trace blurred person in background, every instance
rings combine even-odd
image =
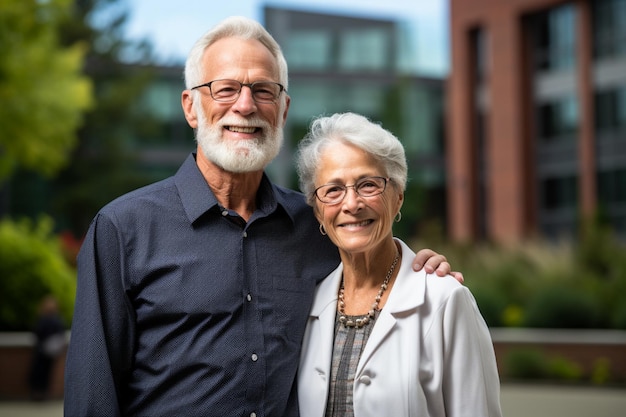
[[[41,401],[48,399],[50,388],[52,372],[57,359],[65,350],[66,340],[65,334],[66,328],[60,314],[57,300],[53,296],[49,295],[42,299],[40,304],[38,317],[34,329],[34,334],[36,338],[28,381],[32,400]]]
[[[415,272],[410,265],[414,254],[406,244],[392,235],[393,222],[400,220],[407,177],[407,167],[403,145],[394,135],[362,116],[352,113],[317,118],[299,148],[297,164],[301,187],[319,222],[319,233],[326,235],[339,248],[341,264],[318,285],[305,332],[298,375],[300,413],[302,417],[427,416],[500,416],[500,388],[495,355],[489,331],[469,290],[451,276],[438,278],[423,271]]]

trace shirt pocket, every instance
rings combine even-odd
[[[277,274],[272,277],[273,290],[270,299],[272,300],[269,308],[273,324],[282,329],[289,339],[299,343],[303,336],[307,318],[310,310],[315,287],[314,281],[281,274]]]

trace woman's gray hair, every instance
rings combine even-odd
[[[404,148],[398,138],[378,124],[371,121],[364,116],[349,112],[347,113],[339,113],[326,117],[320,117],[314,120],[309,131],[299,145],[297,155],[297,166],[300,188],[305,195],[308,204],[313,205],[315,200],[314,192],[317,170],[320,165],[323,152],[334,144],[340,142],[353,145],[368,153],[381,163],[385,171],[383,175],[388,176],[392,181],[393,185],[404,191],[406,186],[407,176],[407,166]]]
[[[220,39],[234,37],[249,40],[253,39],[262,43],[276,59],[279,71],[279,83],[288,89],[288,72],[287,63],[280,47],[276,41],[261,24],[249,18],[238,16],[234,16],[226,19],[204,34],[201,38],[196,41],[187,58],[184,71],[185,85],[188,89],[208,81],[203,79],[203,56],[206,49]]]

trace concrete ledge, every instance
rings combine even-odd
[[[606,330],[535,329],[513,328],[490,328],[501,375],[506,357],[513,350],[530,348],[540,350],[546,354],[563,357],[580,364],[587,376],[591,373],[599,360],[608,361],[613,378],[626,383],[626,331]],[[29,398],[27,380],[31,362],[35,337],[30,332],[0,332],[0,400],[21,400]],[[51,387],[51,398],[63,399],[63,374],[66,354],[62,354],[55,365]]]
[[[0,348],[5,347],[32,347],[35,342],[35,338],[34,334],[27,332],[0,332]]]
[[[626,331],[618,330],[582,329],[540,329],[518,328],[490,328],[493,343],[528,343],[530,342],[544,344],[564,344],[568,343],[575,344],[602,345],[617,345],[626,346]]]
[[[542,352],[547,357],[553,357],[564,358],[579,365],[586,380],[590,379],[597,367],[607,363],[612,383],[626,383],[626,331],[616,330],[537,329],[519,328],[490,328],[501,377],[505,380],[507,376],[505,368],[507,357],[512,351],[524,349],[534,349]]]

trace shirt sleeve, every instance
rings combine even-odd
[[[98,214],[92,223],[77,259],[77,290],[70,342],[66,363],[65,378],[65,397],[64,402],[65,416],[120,416],[124,392],[121,383],[128,380],[133,348],[134,332],[134,318],[128,303],[124,285],[124,259],[123,242],[119,228],[109,217]]]
[[[446,415],[451,417],[480,415],[487,417],[501,417],[500,398],[500,384],[495,355],[493,346],[488,328],[479,311],[473,295],[466,287],[460,286],[454,290],[445,306],[444,319],[444,360],[443,391]]]

